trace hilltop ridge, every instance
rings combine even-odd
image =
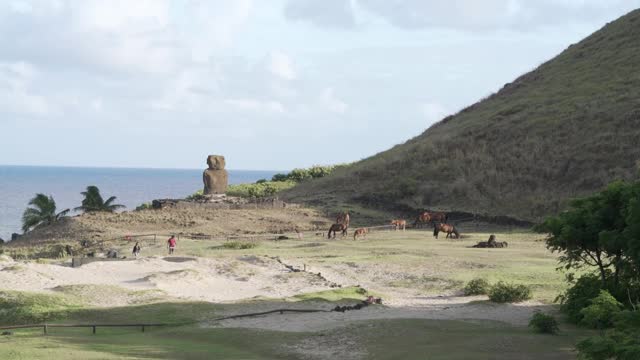
[[[328,207],[351,205],[389,209],[432,209],[469,212],[505,216],[534,221],[563,209],[571,198],[594,192],[613,180],[637,178],[640,161],[640,148],[636,145],[640,137],[640,10],[635,10],[604,27],[532,71],[507,84],[496,93],[435,124],[420,135],[390,149],[335,171],[331,176],[303,183],[283,193],[284,199]]]

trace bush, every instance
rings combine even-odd
[[[150,203],[143,203],[135,208],[135,211],[139,211],[153,209],[152,204]]]
[[[468,282],[464,288],[463,292],[465,296],[484,295],[488,294],[490,290],[490,286],[489,282],[485,279],[479,278],[475,278]]]
[[[194,193],[186,197],[185,200],[191,201],[198,200],[204,198],[204,191],[202,188]]]
[[[227,195],[248,198],[264,198],[271,197],[281,191],[294,187],[296,182],[288,181],[278,182],[270,181],[252,184],[244,184],[230,185],[227,191]]]
[[[512,284],[505,283],[501,281],[491,287],[488,295],[490,300],[497,303],[504,303],[519,302],[527,300],[531,298],[532,294],[530,288],[524,285]]]
[[[640,359],[640,312],[636,311],[622,311],[613,316],[613,324],[614,328],[605,332],[600,336],[591,337],[581,341],[576,345],[581,359],[598,360],[612,359],[627,360],[631,360]]]
[[[589,275],[584,275],[577,280],[575,284],[562,295],[557,298],[561,303],[561,311],[567,315],[569,321],[577,325],[583,318],[582,309],[588,306],[591,300],[599,295],[601,289],[602,281],[595,275],[591,274]]]
[[[582,316],[581,324],[592,328],[599,329],[610,328],[613,324],[613,317],[622,310],[622,304],[617,301],[607,290],[601,290],[598,296],[594,298],[590,301],[591,304],[580,311]]]
[[[538,333],[549,334],[556,334],[559,330],[558,321],[551,315],[545,314],[541,312],[537,311],[533,314],[528,326]]]

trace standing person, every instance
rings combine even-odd
[[[168,242],[169,254],[173,254],[176,246],[176,240],[174,235],[170,235],[172,236],[168,239]]]
[[[140,253],[141,248],[138,242],[136,242],[133,248],[133,250],[132,252],[135,258],[139,258],[138,257]]]

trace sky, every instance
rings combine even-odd
[[[433,123],[485,97],[615,19],[640,6],[640,0],[233,0],[2,0],[0,10],[0,164],[116,167],[205,168],[207,154],[224,154],[230,169],[276,170],[357,161],[419,135]]]

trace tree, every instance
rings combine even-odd
[[[86,212],[95,212],[99,211],[106,212],[112,212],[120,208],[124,208],[124,205],[116,204],[112,204],[116,199],[115,195],[110,197],[105,201],[104,201],[97,186],[87,186],[86,191],[80,193],[85,197],[82,201],[82,205],[74,209],[78,211],[78,210]]]
[[[56,203],[52,196],[47,196],[38,192],[35,197],[30,200],[28,204],[31,206],[26,209],[23,214],[22,219],[23,224],[22,229],[25,233],[39,226],[52,224],[52,223],[56,222],[69,213],[70,209],[66,209],[60,212],[56,213]]]
[[[572,201],[570,209],[555,217],[547,219],[544,223],[536,227],[537,231],[550,233],[546,246],[553,251],[561,253],[560,262],[564,264],[566,269],[589,267],[596,267],[604,288],[610,279],[613,283],[613,287],[618,287],[621,277],[637,282],[640,273],[638,269],[638,253],[640,238],[640,183],[613,182],[602,192],[589,197]]]

